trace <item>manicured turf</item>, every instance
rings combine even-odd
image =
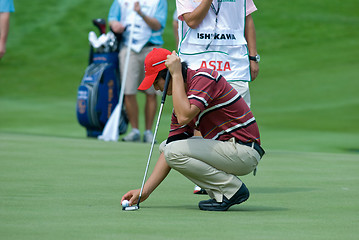
[[[120,201],[122,194],[130,189],[140,187],[148,155],[149,148],[148,144],[107,143],[94,140],[14,134],[0,134],[0,156],[1,160],[0,179],[0,232],[3,239],[175,239],[211,239],[215,237],[240,239],[356,239],[358,233],[357,224],[359,167],[357,153],[343,153],[331,154],[327,153],[269,150],[260,165],[257,176],[248,175],[242,179],[251,191],[251,198],[241,205],[232,207],[227,213],[202,212],[198,210],[197,203],[208,197],[192,195],[193,184],[173,170],[164,183],[141,206],[140,210],[133,212],[122,211]],[[156,148],[153,156],[154,162],[159,154]]]
[[[322,0],[276,1],[254,0],[259,10],[253,16],[256,25],[258,50],[261,55],[260,74],[255,82],[251,83],[252,109],[260,128],[263,146],[267,152],[261,163],[256,177],[249,175],[242,178],[251,192],[251,198],[243,204],[232,208],[226,213],[214,213],[198,211],[197,203],[208,197],[192,195],[193,184],[174,170],[166,180],[136,212],[122,212],[120,202],[121,196],[130,189],[140,187],[151,145],[140,144],[104,142],[86,138],[85,130],[77,123],[75,110],[77,89],[87,65],[88,55],[87,33],[94,29],[91,19],[106,16],[112,1],[60,0],[48,0],[34,5],[32,1],[16,0],[16,11],[12,16],[7,52],[0,64],[0,239],[210,239],[218,238],[225,239],[356,239],[359,234],[357,213],[359,209],[358,198],[359,122],[358,73],[358,61],[359,17],[357,0],[348,0],[343,2]],[[166,139],[171,111],[171,97],[167,99],[158,134],[158,141]],[[164,48],[175,49],[170,20],[174,7],[174,0],[169,2],[169,14]],[[158,156],[157,145],[151,163],[152,168]],[[143,129],[143,115],[139,126]],[[138,97],[143,107],[143,96]]]

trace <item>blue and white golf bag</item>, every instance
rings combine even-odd
[[[94,53],[92,62],[86,69],[84,76],[78,89],[77,101],[77,105],[76,109],[78,122],[84,127],[86,128],[88,137],[96,137],[101,134],[106,123],[117,104],[119,99],[120,85],[118,52],[111,52],[107,53]],[[125,110],[122,109],[119,127],[119,134],[123,134],[127,131],[128,121]]]

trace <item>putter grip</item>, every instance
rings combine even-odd
[[[167,94],[168,86],[169,85],[170,73],[168,69],[166,76],[164,88],[161,102],[162,103],[164,104]]]

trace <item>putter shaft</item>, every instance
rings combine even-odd
[[[162,114],[163,108],[165,101],[169,84],[170,74],[169,70],[168,69],[166,76],[164,88],[163,92],[162,99],[159,112],[155,129],[153,139],[152,139],[150,151],[145,171],[144,177],[142,183],[138,201],[137,206],[139,209],[139,205],[141,198],[142,194],[144,185],[145,183],[148,170],[152,154],[155,141],[159,125],[161,116]]]

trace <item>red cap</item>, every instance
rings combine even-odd
[[[172,54],[169,50],[161,48],[155,48],[146,56],[144,64],[145,64],[145,77],[144,79],[138,88],[138,90],[146,90],[151,87],[156,78],[158,74],[161,70],[166,69],[165,62],[167,60],[167,56]]]

